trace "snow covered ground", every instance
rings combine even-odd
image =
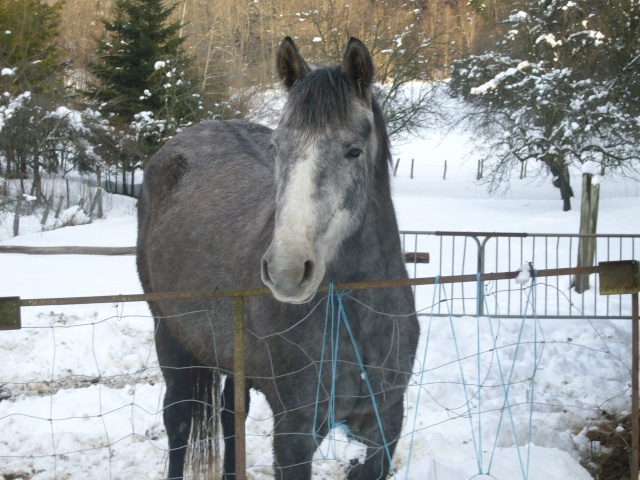
[[[408,389],[406,424],[393,461],[396,479],[464,480],[473,478],[563,480],[591,479],[577,460],[590,449],[583,428],[603,410],[620,413],[630,410],[630,322],[626,320],[537,320],[531,310],[525,319],[421,318],[422,332],[413,385]],[[23,330],[0,332],[0,479],[162,479],[166,465],[166,441],[161,412],[163,385],[152,342],[152,320],[145,304],[119,304],[22,308]],[[392,188],[401,229],[578,233],[580,181],[574,177],[574,211],[562,212],[559,194],[549,181],[515,180],[506,195],[492,198],[475,182],[476,162],[468,136],[455,132],[446,136],[426,134],[394,149],[394,158],[402,158]],[[28,298],[141,293],[133,257],[1,255],[0,295]],[[1,235],[3,245],[46,245],[129,246],[136,244],[135,202],[120,197],[104,219],[85,225],[40,232],[37,223],[23,223],[25,234],[15,238]],[[634,182],[603,178],[598,232],[640,234],[640,186]],[[270,411],[258,393],[254,394],[247,426],[249,479],[271,479]],[[336,431],[334,445],[324,444],[314,466],[315,479],[342,478],[349,458],[358,454],[357,445],[345,445],[345,436]],[[430,305],[431,298],[419,290],[419,302]],[[410,159],[415,158],[414,179],[410,179]],[[529,282],[524,292],[536,294]],[[444,159],[447,163],[447,177],[443,179]]]

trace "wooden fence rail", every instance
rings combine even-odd
[[[36,247],[26,246],[12,246],[0,245],[0,253],[24,254],[37,255],[99,255],[103,256],[118,255],[135,255],[136,251],[136,247],[95,247],[73,246]]]

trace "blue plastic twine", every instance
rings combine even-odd
[[[330,432],[335,428],[340,428],[350,437],[352,436],[347,426],[342,422],[335,422],[335,405],[336,385],[335,381],[337,368],[339,332],[341,324],[343,323],[349,335],[361,372],[361,377],[365,380],[372,402],[385,450],[393,477],[396,478],[391,456],[385,436],[374,393],[367,374],[347,317],[343,304],[343,297],[349,292],[335,292],[333,283],[329,283],[323,343],[318,374],[318,382],[314,415],[313,430],[312,434],[318,449],[320,445],[317,436],[317,416],[321,385],[321,379],[324,360],[327,335],[330,329],[331,363],[332,377],[327,419]],[[336,316],[335,298],[338,302],[337,309],[337,321]],[[322,459],[327,459],[321,451]],[[331,327],[329,330],[329,321],[331,321]],[[334,459],[335,457],[335,445],[334,447]]]
[[[535,305],[537,289],[536,279],[537,277],[537,270],[533,270],[533,276],[532,287],[529,293],[523,314],[522,320],[508,381],[505,381],[497,345],[495,344],[496,338],[493,327],[492,318],[488,316],[489,324],[494,344],[493,347],[496,352],[496,357],[504,394],[504,401],[499,420],[493,447],[490,458],[487,474],[489,475],[497,446],[498,437],[502,423],[505,407],[509,414],[515,444],[523,479],[527,480],[529,472],[532,428],[533,402],[533,389],[537,367],[537,315]],[[513,372],[515,368],[515,364],[521,342],[529,304],[531,304],[535,321],[534,328],[534,369],[531,380],[531,388],[528,433],[528,442],[526,466],[525,466],[518,442],[514,419],[509,400],[509,394]],[[488,303],[485,296],[485,304],[488,312]]]
[[[432,304],[426,338],[424,354],[423,355],[421,372],[413,422],[413,426],[411,436],[409,452],[407,462],[407,466],[405,475],[405,479],[409,479],[410,467],[411,461],[418,415],[420,398],[426,369],[426,362],[430,336],[434,308],[436,295],[439,286],[440,276],[435,276],[434,291],[432,300]]]

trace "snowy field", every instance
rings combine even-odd
[[[523,319],[430,318],[425,310],[415,376],[407,394],[405,428],[394,458],[395,479],[442,480],[490,479],[579,480],[591,478],[578,461],[591,450],[584,431],[602,410],[623,414],[630,409],[630,322],[626,320],[537,320],[533,310]],[[144,303],[23,308],[21,331],[0,332],[0,479],[163,479],[167,457],[161,409],[164,388],[152,341],[152,321]],[[571,212],[562,212],[559,192],[547,181],[514,179],[508,193],[492,199],[474,179],[477,165],[468,136],[456,132],[443,136],[427,133],[394,149],[394,158],[402,158],[392,187],[401,230],[424,230],[577,233],[579,228],[580,171],[571,180],[576,194]],[[0,295],[30,298],[141,293],[133,257],[0,255]],[[135,203],[120,196],[104,219],[90,224],[41,232],[37,223],[24,222],[24,234],[11,239],[6,228],[0,233],[1,245],[60,246],[133,246],[136,238]],[[640,184],[605,177],[602,182],[598,232],[640,234]],[[258,393],[253,395],[247,428],[248,477],[254,479],[271,479],[270,411]],[[337,431],[332,442],[324,443],[314,465],[314,479],[343,478],[348,459],[358,454],[358,445],[345,445],[345,438]],[[431,295],[418,290],[419,304],[431,305]],[[414,179],[409,179],[411,158],[415,158]],[[536,295],[531,283],[524,286],[526,295]],[[446,181],[442,176],[447,159]]]

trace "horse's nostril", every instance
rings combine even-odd
[[[268,265],[267,261],[263,258],[262,265],[262,276],[263,280],[266,284],[266,282],[272,283],[268,272]]]
[[[313,277],[314,268],[314,264],[312,261],[308,260],[304,262],[304,271],[302,279],[302,283],[307,282]]]

